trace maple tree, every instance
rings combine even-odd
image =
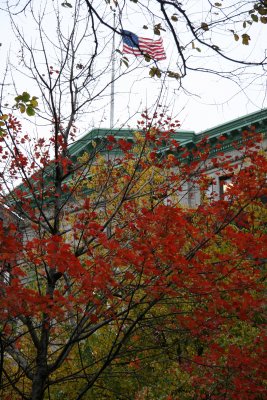
[[[264,397],[264,344],[263,315],[264,268],[266,263],[266,209],[261,199],[266,195],[267,156],[261,149],[262,136],[251,127],[235,145],[238,159],[223,154],[213,157],[211,151],[214,145],[204,138],[194,149],[182,148],[174,138],[178,122],[174,122],[163,113],[150,118],[145,112],[136,133],[126,140],[111,135],[94,140],[86,153],[75,159],[68,150],[63,134],[54,134],[48,139],[33,139],[24,134],[20,121],[11,114],[4,116],[1,137],[1,158],[6,167],[1,176],[2,200],[6,204],[13,219],[11,223],[1,227],[1,278],[0,285],[1,307],[1,398],[35,399],[67,397],[77,399],[99,397],[122,398],[139,382],[135,393],[138,398],[156,398],[160,394],[166,398],[226,398],[259,399]],[[232,174],[232,181],[223,200],[214,193],[205,200],[208,178],[207,167],[213,165],[219,173]],[[187,183],[197,186],[204,196],[201,204],[194,208],[184,207],[181,202]],[[167,385],[158,386],[155,379],[169,376]],[[14,179],[22,178],[22,183],[13,188]],[[142,375],[153,364],[153,371]],[[119,376],[121,383],[116,383],[113,376]],[[215,146],[226,139],[223,135]]]
[[[108,31],[111,36],[114,31],[108,2],[100,2],[99,8],[93,8],[93,2],[75,2],[72,25],[65,29],[61,19],[61,7],[53,9],[55,2],[41,13],[30,7],[38,2],[17,2],[26,6],[25,10],[37,24],[40,41],[34,46],[22,33],[13,15],[14,28],[22,45],[21,62],[38,86],[38,93],[33,97],[26,91],[16,95],[14,108],[2,101],[2,113],[0,117],[1,205],[7,217],[0,224],[1,264],[0,295],[0,394],[3,399],[122,398],[225,398],[264,399],[264,372],[263,289],[266,258],[266,208],[261,200],[266,196],[266,156],[261,150],[262,137],[251,126],[242,138],[232,141],[239,159],[229,158],[229,154],[213,155],[214,146],[219,151],[224,135],[214,144],[204,139],[191,149],[181,147],[174,136],[180,122],[166,118],[166,111],[158,109],[158,116],[144,113],[136,131],[123,139],[120,131],[90,138],[84,154],[75,155],[71,151],[77,128],[82,120],[92,121],[88,111],[94,100],[99,100],[110,83],[104,72],[110,69],[110,53],[105,66],[95,63],[108,46],[99,39]],[[194,20],[196,39],[188,41],[185,49],[180,48],[179,54],[201,54],[197,41],[217,54],[221,51],[207,38],[216,24],[202,25]],[[232,176],[232,181],[223,200],[214,193],[206,195],[210,179],[206,168],[216,168],[218,174]],[[256,19],[265,24],[265,3],[253,5],[253,13],[249,13],[246,2],[238,2],[246,7],[246,12],[227,19],[230,29],[247,19],[255,25]],[[21,119],[25,115],[45,124],[49,133],[28,134]],[[190,197],[189,186],[198,189],[203,202],[194,208],[183,205],[183,199]],[[232,41],[247,45],[246,27],[241,27],[242,32],[228,30]],[[182,63],[177,71],[166,73],[175,78],[185,75],[188,66]],[[128,5],[140,7],[140,1],[128,1],[122,10],[118,2],[113,2],[122,15]],[[46,17],[50,21],[55,18],[58,33],[46,29]],[[174,27],[176,15],[168,14],[166,21]],[[161,27],[156,20],[155,34],[161,33]],[[70,8],[71,2],[63,1],[63,8]],[[218,16],[217,27],[226,23]],[[168,1],[156,1],[164,8]],[[157,17],[149,9],[152,22]],[[100,25],[108,30],[99,32]]]

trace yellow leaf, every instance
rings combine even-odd
[[[24,113],[26,110],[26,106],[23,104],[21,104],[19,108],[21,113]]]
[[[239,39],[239,35],[235,33],[234,32],[234,37],[235,41],[238,41]]]
[[[34,99],[32,99],[31,102],[31,106],[34,108],[38,106],[38,101]]]
[[[247,34],[243,34],[242,37],[242,44],[247,45],[249,45],[249,41],[251,40],[250,36]]]

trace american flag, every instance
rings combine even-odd
[[[123,53],[129,54],[133,54],[137,56],[143,56],[147,54],[154,60],[159,61],[166,59],[166,55],[164,50],[162,38],[156,40],[140,37],[129,31],[124,30],[122,31],[123,47]]]

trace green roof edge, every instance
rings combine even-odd
[[[258,125],[258,127],[264,126],[266,134],[267,128],[267,109],[263,109],[238,118],[237,118],[216,126],[197,133],[193,131],[185,130],[179,130],[172,136],[183,145],[187,145],[197,143],[204,137],[208,137],[209,139],[216,138],[224,134],[229,134],[233,132],[240,132],[248,128],[252,125]],[[130,139],[133,133],[139,129],[122,128],[118,129],[104,128],[96,128],[87,133],[75,142],[69,146],[70,156],[75,157],[81,155],[92,141],[107,135],[114,135],[118,138]]]
[[[267,109],[262,109],[262,110],[248,114],[244,116],[234,119],[222,124],[220,124],[212,128],[207,129],[196,134],[202,137],[205,136],[209,136],[211,139],[211,137],[220,135],[236,130],[245,129],[252,125],[256,123],[262,122],[265,118],[267,123]]]

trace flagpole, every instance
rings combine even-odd
[[[115,32],[113,32],[112,46],[111,65],[111,81],[110,108],[110,128],[111,130],[114,126],[114,112],[115,108],[114,95],[115,85],[114,87],[115,73]],[[113,17],[113,27],[115,30],[115,12],[114,10]]]

